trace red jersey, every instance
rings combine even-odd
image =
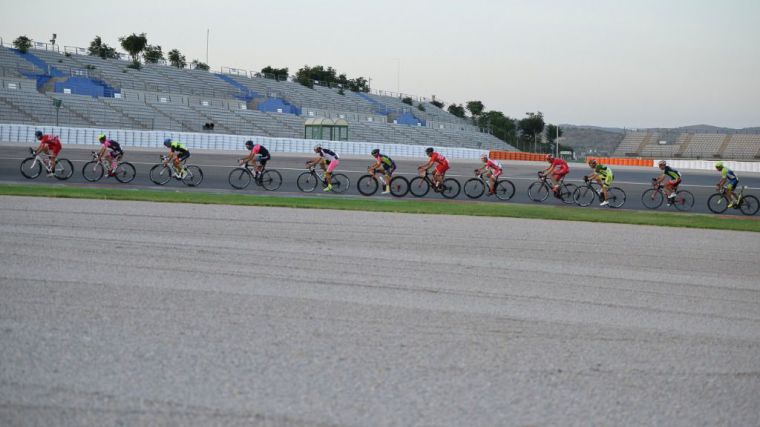
[[[436,152],[433,152],[430,157],[430,160],[442,166],[448,166],[448,162],[446,158],[440,154]]]
[[[490,159],[488,159],[485,166],[490,169],[493,170],[502,170],[502,166],[500,162],[494,161]]]
[[[43,144],[51,146],[60,146],[61,144],[60,140],[57,136],[45,134],[40,141],[41,144]]]

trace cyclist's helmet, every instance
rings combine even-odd
[[[426,154],[428,154],[428,155],[434,152],[434,149],[431,147],[429,147],[425,149]]]
[[[548,154],[545,156],[545,160],[549,162],[553,161],[554,160],[554,156],[552,154]]]
[[[253,141],[249,140],[245,142],[245,147],[248,149],[252,149],[254,145]]]
[[[376,156],[380,154],[380,150],[376,148],[371,151],[371,155],[374,156]]]
[[[37,130],[35,133],[35,137],[38,139],[42,138],[43,134],[41,131]]]
[[[481,160],[485,162],[486,161],[488,160],[488,155],[486,154],[482,154],[481,156]]]
[[[597,165],[597,161],[593,158],[588,161],[589,166],[594,167]]]
[[[98,136],[98,140],[101,142],[105,141],[106,139],[106,138],[105,134],[101,134]]]
[[[313,149],[316,153],[317,152],[321,151],[322,148],[321,145],[317,144],[319,145],[315,145]]]
[[[170,138],[166,138],[163,143],[164,146],[168,147],[172,146],[171,145],[172,140]]]
[[[661,167],[663,167],[667,165],[667,162],[664,160],[660,160],[658,164]]]
[[[714,165],[716,169],[722,169],[723,167],[723,162],[721,161],[717,161]]]

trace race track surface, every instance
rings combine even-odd
[[[521,425],[758,425],[760,421],[760,242],[754,233],[515,219],[59,199],[0,197],[0,425],[439,425],[462,426]]]

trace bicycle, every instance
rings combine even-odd
[[[93,150],[92,154],[93,160],[88,162],[83,166],[82,171],[83,178],[90,182],[96,182],[103,178],[106,170],[109,171],[108,177],[112,176],[118,181],[122,183],[128,183],[135,179],[136,173],[136,169],[131,163],[125,162],[118,162],[116,166],[111,172],[111,160],[105,156],[98,160],[97,152]]]
[[[370,196],[375,194],[380,187],[385,187],[385,182],[382,175],[376,173],[373,169],[369,168],[367,174],[360,177],[357,182],[357,189],[359,193],[365,196]],[[399,197],[403,197],[409,192],[409,182],[404,176],[395,176],[390,181],[390,191],[392,196]]]
[[[573,193],[573,200],[578,206],[585,207],[590,205],[597,197],[600,201],[604,197],[600,186],[597,182],[589,180],[588,176],[584,176],[584,184],[576,188]],[[608,198],[607,196],[608,206],[612,208],[619,208],[626,202],[626,194],[620,187],[609,187],[607,190]]]
[[[409,192],[416,197],[424,197],[430,190],[432,186],[434,192],[441,193],[443,197],[450,199],[457,197],[461,191],[461,187],[458,181],[452,178],[446,178],[443,182],[441,187],[434,185],[426,169],[424,176],[418,176],[412,179],[409,184]]]
[[[737,201],[734,202],[733,209],[739,209],[744,215],[751,216],[756,214],[760,208],[760,202],[757,197],[750,195],[743,196],[746,186],[743,185],[738,195],[736,195]],[[709,210],[717,214],[725,212],[728,208],[729,201],[725,193],[727,188],[724,185],[719,192],[715,193],[709,197],[707,202]]]
[[[51,173],[50,164],[50,155],[41,152],[35,155],[35,150],[30,147],[30,152],[32,156],[25,158],[20,165],[20,172],[26,179],[34,179],[40,176],[42,172],[43,164],[48,173]],[[61,180],[67,180],[72,176],[74,171],[72,163],[68,159],[62,158],[57,158],[55,168],[53,172],[56,179]]]
[[[160,155],[161,163],[154,165],[150,170],[149,177],[152,182],[158,185],[164,185],[172,178],[182,182],[186,185],[192,187],[200,185],[203,180],[203,172],[198,166],[190,165],[185,167],[186,173],[184,179],[181,175],[181,171],[178,171],[174,166],[173,162],[169,164],[169,157],[165,155]],[[186,159],[180,163],[184,166]]]
[[[528,189],[528,195],[531,200],[535,202],[542,202],[546,200],[550,194],[552,194],[566,204],[570,204],[574,203],[573,194],[577,186],[571,183],[566,184],[563,179],[559,184],[559,193],[554,192],[552,186],[548,180],[548,176],[539,172],[538,175],[538,181],[531,184]]]
[[[307,171],[304,172],[299,175],[296,182],[298,189],[304,192],[313,192],[316,188],[318,183],[321,183],[323,188],[327,188],[327,183],[325,179],[325,172],[318,172],[314,166],[310,166]],[[332,174],[332,192],[337,193],[343,193],[350,187],[350,179],[344,174],[340,173]]]
[[[260,173],[251,169],[250,165],[247,162],[244,166],[235,168],[228,174],[228,182],[233,188],[241,190],[247,188],[253,180],[258,185],[269,191],[274,191],[280,188],[282,181],[282,177],[279,171],[272,169],[266,169]]]
[[[468,179],[464,184],[463,188],[466,196],[472,199],[480,198],[490,186],[489,178],[483,173],[478,173],[479,170],[476,170],[476,177]],[[498,199],[506,201],[511,199],[515,193],[515,187],[513,183],[507,179],[498,179],[494,186],[495,191],[494,193]],[[489,191],[489,197],[491,194]]]
[[[663,190],[664,186],[662,183],[657,182],[657,178],[652,178],[653,188],[646,190],[642,193],[641,200],[642,204],[647,208],[652,209],[656,209],[660,207],[665,199]],[[684,211],[690,210],[694,204],[694,197],[692,193],[686,190],[674,189],[675,197],[669,201],[668,206],[674,206],[677,210]]]

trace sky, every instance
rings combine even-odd
[[[371,88],[435,98],[449,104],[480,100],[488,110],[498,110],[513,118],[524,118],[527,112],[542,111],[548,123],[634,128],[671,127],[704,124],[737,128],[760,126],[760,4],[760,0],[564,0],[470,0],[466,1],[390,0],[299,0],[133,1],[113,3],[104,1],[69,0],[64,3],[38,0],[14,1],[0,0],[0,36],[7,45],[22,33],[37,41],[46,41],[56,32],[59,45],[86,47],[97,34],[110,46],[119,47],[118,37],[145,32],[150,44],[161,45],[165,53],[177,47],[189,60],[206,61],[206,37],[208,32],[208,62],[214,72],[226,67],[257,71],[266,66],[289,67],[291,74],[304,65],[331,66],[347,76],[371,78]]]

